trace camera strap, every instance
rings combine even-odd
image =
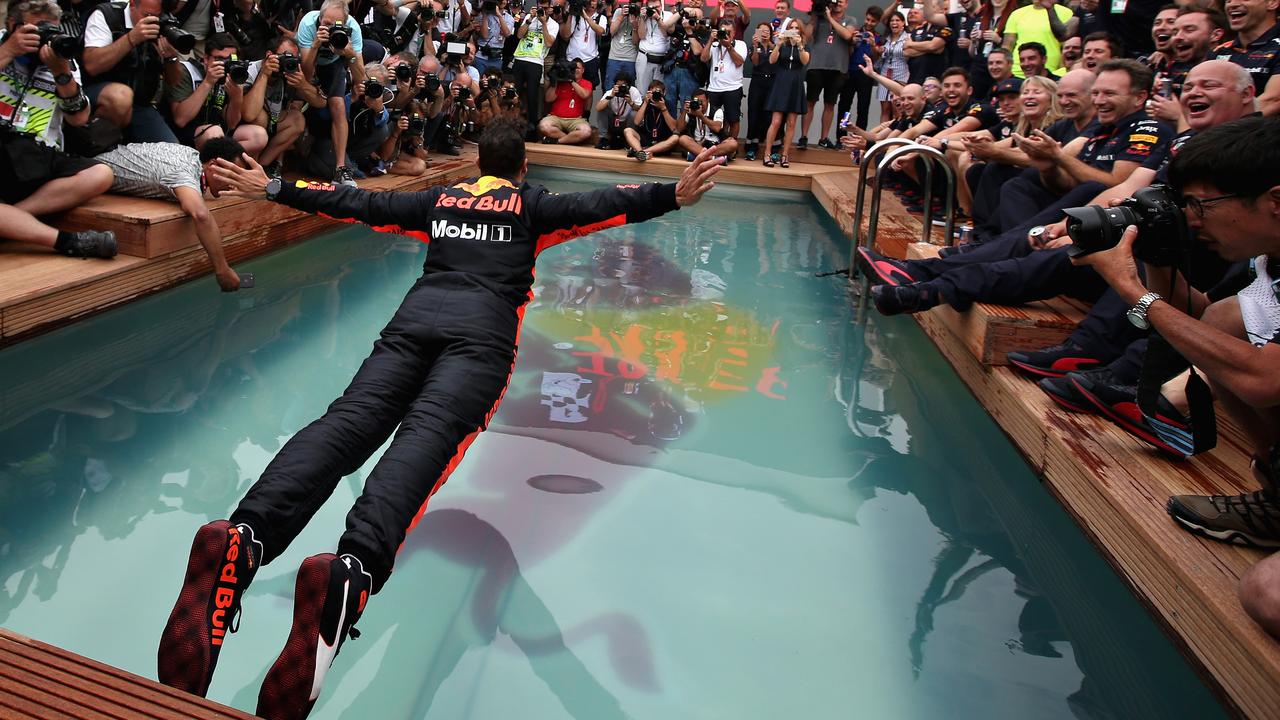
[[[1149,335],[1147,348],[1143,361],[1137,388],[1137,403],[1145,418],[1155,433],[1161,440],[1187,457],[1206,452],[1216,446],[1217,432],[1212,393],[1207,384],[1184,357],[1157,332],[1152,330]],[[1189,367],[1190,371],[1185,388],[1189,409],[1189,417],[1168,417],[1172,411],[1167,402],[1160,408],[1161,392],[1163,384]]]

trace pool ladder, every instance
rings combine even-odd
[[[946,180],[944,204],[944,245],[954,245],[954,211],[956,176],[941,151],[904,138],[890,138],[878,142],[864,152],[860,163],[852,228],[852,239],[849,275],[851,282],[857,277],[857,250],[864,245],[861,228],[864,215],[868,168],[875,163],[876,172],[873,184],[869,218],[864,246],[874,248],[877,233],[883,176],[897,158],[915,154],[924,160],[922,243],[929,243],[933,224],[933,169],[935,165],[941,166]],[[869,278],[862,276],[858,318],[859,324],[863,321],[867,301],[869,297]]]

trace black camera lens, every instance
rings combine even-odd
[[[343,26],[331,26],[329,30],[329,38],[328,43],[334,50],[341,50],[347,47],[350,41],[350,37],[347,29]]]
[[[381,99],[385,91],[385,86],[379,81],[370,79],[366,81],[364,92],[366,98],[373,99]]]
[[[413,67],[406,63],[401,63],[395,67],[395,74],[398,80],[402,82],[407,82],[413,79],[415,73]]]
[[[249,72],[249,63],[245,61],[229,59],[222,61],[222,65],[228,79],[232,82],[238,85],[242,85],[248,82]]]
[[[689,107],[690,111],[698,111],[701,109],[702,105],[701,101],[696,99],[691,99],[689,102]]]
[[[300,71],[300,58],[292,53],[284,53],[278,56],[278,61],[281,72],[288,73],[295,73]]]
[[[1067,223],[1067,233],[1074,243],[1067,253],[1073,257],[1109,249],[1118,244],[1126,227],[1140,222],[1141,218],[1128,207],[1120,206],[1112,208],[1104,208],[1092,205],[1083,207],[1066,209]]]
[[[508,87],[503,90],[503,98],[510,100],[517,98],[518,94],[516,88],[512,87]]]
[[[433,94],[441,87],[441,81],[437,74],[433,72],[425,73],[425,87],[427,91]]]
[[[57,24],[45,21],[37,24],[41,46],[48,45],[56,55],[64,59],[75,59],[81,56],[84,48],[84,44],[81,38],[63,33],[61,27]]]
[[[196,42],[195,36],[182,29],[177,19],[171,14],[164,14],[159,17],[159,22],[161,35],[165,38],[174,49],[183,54],[188,54],[194,49]]]

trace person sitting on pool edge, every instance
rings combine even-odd
[[[678,135],[678,148],[695,157],[704,150],[710,150],[713,155],[731,159],[736,153],[738,145],[736,139],[725,136],[727,129],[724,119],[724,107],[717,108],[711,116],[706,115],[709,110],[707,91],[698,89],[681,109],[681,129]]]
[[[279,556],[332,493],[340,479],[361,467],[395,433],[352,507],[335,551],[304,559],[297,576],[292,627],[285,648],[264,677],[256,714],[273,720],[305,717],[314,705],[330,664],[363,612],[369,596],[378,592],[390,576],[399,545],[497,407],[512,372],[522,308],[530,299],[535,259],[542,250],[598,229],[647,220],[701,200],[723,162],[704,150],[674,184],[646,184],[559,195],[526,183],[524,124],[517,119],[499,118],[479,138],[479,179],[419,192],[374,192],[338,186],[285,185],[246,156],[245,167],[219,159],[210,170],[211,179],[230,188],[225,194],[251,199],[268,199],[301,210],[419,237],[431,243],[421,278],[411,288],[343,395],[332,403],[323,416],[295,434],[277,454],[228,519],[207,523],[195,534],[182,587],[158,645],[158,676],[162,683],[199,695],[206,694],[225,635],[238,625],[242,597],[260,566]]]

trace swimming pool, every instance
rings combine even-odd
[[[813,276],[842,264],[843,235],[806,195],[725,185],[697,207],[639,226],[612,229],[547,251],[538,264],[537,299],[526,315],[518,367],[502,408],[401,550],[394,576],[360,621],[361,637],[345,645],[312,718],[741,718],[1216,717],[1220,707],[1035,477],[912,321],[893,317],[852,324],[843,279]],[[281,444],[339,394],[420,269],[425,245],[349,227],[250,263],[260,288],[228,297],[203,279],[0,353],[0,625],[153,678],[158,637],[174,599],[194,528],[227,514]],[[252,712],[259,684],[288,632],[294,574],[303,556],[332,549],[368,465],[347,481],[285,555],[259,573],[244,602],[241,630],[225,646],[209,697]],[[534,179],[563,192],[595,186],[601,175],[540,170]]]

